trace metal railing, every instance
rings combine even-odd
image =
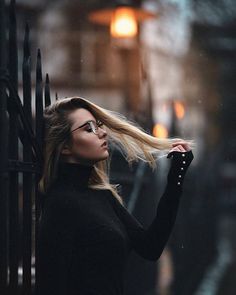
[[[18,60],[17,37],[17,28],[15,12],[15,0],[11,1],[10,5],[6,8],[4,0],[0,0],[0,291],[0,295],[33,294],[37,283],[37,243],[38,224],[40,209],[40,198],[38,188],[38,183],[40,176],[42,160],[43,120],[43,108],[50,104],[49,78],[47,74],[45,86],[43,82],[40,50],[38,50],[36,70],[35,100],[32,100],[31,71],[31,60],[29,36],[29,28],[27,24],[25,30],[22,71],[23,98],[18,97]],[[35,116],[31,115],[35,109]]]

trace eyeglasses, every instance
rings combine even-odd
[[[91,129],[87,129],[87,131],[91,131],[95,134],[98,135],[99,127],[102,127],[104,124],[99,120],[98,120],[95,122],[94,120],[90,120],[88,121],[82,125],[72,130],[71,132],[75,132],[74,131],[83,127],[87,125],[89,125],[87,126]]]

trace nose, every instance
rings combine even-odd
[[[103,138],[107,137],[107,131],[105,129],[98,127],[98,136],[99,138]]]

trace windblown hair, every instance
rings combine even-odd
[[[63,147],[71,138],[70,130],[73,122],[69,118],[69,114],[79,108],[84,108],[91,112],[95,118],[100,120],[104,124],[110,141],[121,150],[129,164],[134,161],[141,160],[146,162],[154,169],[156,165],[156,160],[160,151],[167,151],[172,148],[172,144],[184,139],[178,138],[157,138],[148,134],[139,126],[135,123],[128,120],[120,114],[101,107],[81,97],[72,97],[70,98],[60,99],[45,109],[44,115],[45,123],[45,137],[44,164],[42,176],[38,186],[41,192],[46,193],[49,188],[56,177],[57,173],[58,165]],[[118,200],[122,203],[122,199],[117,192],[116,185],[110,184],[107,170],[109,163],[109,159],[95,163],[93,168],[89,182],[89,187],[96,189],[109,189]],[[195,145],[193,140],[183,140],[193,147]]]

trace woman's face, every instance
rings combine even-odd
[[[67,162],[75,163],[79,163],[91,165],[99,161],[104,160],[109,156],[107,141],[107,134],[105,130],[100,127],[94,132],[91,127],[97,127],[97,121],[91,112],[83,108],[80,108],[70,113],[69,118],[72,122],[71,131],[71,142],[67,145],[66,145],[62,151],[62,154]]]

